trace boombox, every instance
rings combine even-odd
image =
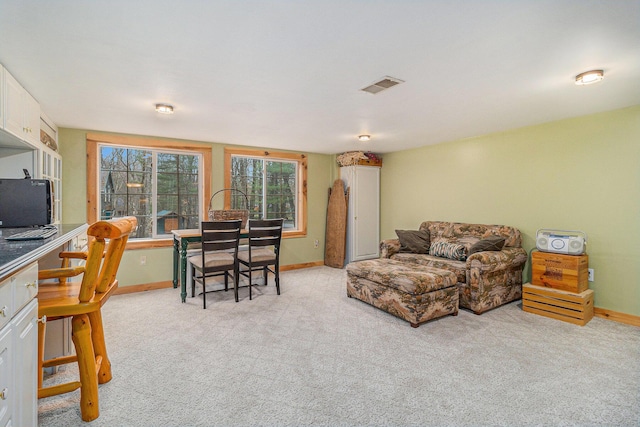
[[[579,231],[572,231],[545,229],[539,229],[536,234],[536,248],[541,251],[572,255],[581,255],[586,251],[587,237],[586,233]]]

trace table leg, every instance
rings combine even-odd
[[[180,259],[181,265],[181,296],[183,304],[186,300],[187,291],[186,290],[186,279],[187,257],[187,251],[188,243],[187,239],[182,238],[181,241],[181,255]]]
[[[178,282],[179,259],[179,245],[178,240],[176,236],[174,236],[173,243],[173,249],[174,247],[173,256],[173,289],[177,288]]]

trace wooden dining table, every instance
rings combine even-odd
[[[201,241],[201,229],[179,229],[177,230],[172,230],[174,251],[173,256],[173,287],[176,288],[180,282],[181,293],[180,293],[183,304],[186,300],[187,292],[186,282],[187,270],[187,252],[189,244],[198,243]],[[241,238],[248,238],[249,233],[248,230],[241,230],[240,235]],[[180,271],[180,278],[178,275]]]

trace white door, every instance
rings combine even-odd
[[[353,231],[353,261],[375,258],[379,257],[379,205],[380,191],[379,179],[380,168],[376,167],[371,167],[363,166],[361,167],[356,167],[353,186],[354,186],[354,193],[350,193],[353,198],[353,222],[354,226]]]
[[[340,168],[340,176],[349,192],[348,215],[346,250],[346,263],[379,257],[379,215],[380,193],[380,168],[369,166],[348,166]]]

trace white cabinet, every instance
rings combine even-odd
[[[52,194],[53,224],[61,224],[62,212],[62,158],[58,153],[47,147],[43,146],[38,150],[39,160],[38,170],[35,176],[39,178],[51,180],[53,193]]]
[[[9,325],[0,329],[0,426],[5,426],[10,425],[12,418],[12,403],[15,399],[14,393],[12,363],[12,357],[14,353],[12,345],[12,334],[11,326]]]
[[[37,318],[38,310],[37,300],[32,300],[16,317],[12,322],[13,336],[13,344],[15,352],[18,357],[13,361],[14,371],[15,403],[13,414],[13,424],[17,426],[37,426],[37,341],[38,337],[37,328]]]
[[[5,69],[3,79],[3,88],[5,112],[4,113],[4,129],[23,140],[23,97],[24,89],[12,75]]]
[[[0,129],[4,129],[4,103],[5,95],[4,80],[5,82],[4,75],[4,68],[1,64],[0,67]],[[0,420],[0,426],[4,426],[5,425],[1,423],[1,417]]]
[[[348,208],[346,251],[346,263],[379,257],[380,187],[380,167],[374,166],[347,166],[340,168],[340,176],[346,187],[350,188]]]
[[[4,130],[19,138],[26,141],[35,147],[39,144],[40,138],[40,108],[39,104],[20,84],[5,68],[4,71],[3,85],[4,103]]]
[[[52,180],[53,192],[52,208],[53,212],[53,224],[60,224],[62,216],[62,158],[55,150],[57,146],[57,127],[47,116],[40,111],[40,105],[5,68],[0,65],[0,130],[0,149],[0,178],[24,178],[23,168],[27,170],[33,178]],[[41,142],[41,130],[46,133],[45,140],[46,144]]]
[[[24,121],[24,139],[35,146],[40,143],[40,105],[25,89],[24,94],[24,103],[23,107]]]
[[[35,297],[38,291],[37,284],[38,265],[36,261],[0,283],[0,320],[5,325],[0,330],[0,426],[12,425],[17,426],[37,426],[37,301]]]

